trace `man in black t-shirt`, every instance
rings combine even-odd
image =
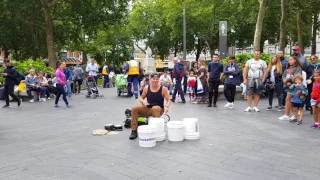
[[[224,73],[223,72],[223,67],[222,63],[219,62],[219,57],[216,53],[214,56],[213,54],[213,61],[209,63],[208,70],[209,75],[208,76],[209,80],[208,78],[209,88],[208,87],[209,98],[209,102],[208,107],[212,107],[212,99],[214,95],[213,107],[217,107],[216,103],[218,98],[218,92],[220,83]]]

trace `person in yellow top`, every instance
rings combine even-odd
[[[110,71],[107,65],[105,65],[102,70],[102,72],[104,79],[103,88],[107,88],[108,87],[109,88],[110,87],[109,84],[109,75]]]
[[[131,55],[130,60],[126,65],[125,69],[128,76],[127,78],[128,84],[128,97],[132,97],[134,93],[136,99],[138,99],[138,93],[139,77],[141,68],[139,62],[135,60],[134,61],[134,56],[132,56]],[[132,95],[131,86],[132,88],[131,84],[133,84],[134,92]]]

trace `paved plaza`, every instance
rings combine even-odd
[[[76,108],[70,109],[63,108],[53,109],[53,100],[30,104],[25,102],[19,109],[14,102],[10,109],[0,109],[0,180],[7,180],[147,180],[282,180],[307,180],[320,179],[320,130],[309,129],[313,119],[308,112],[305,118],[305,122],[300,126],[276,119],[283,113],[275,111],[268,112],[263,109],[267,106],[267,100],[263,100],[260,104],[261,113],[243,113],[247,103],[241,99],[237,101],[233,110],[224,108],[225,101],[218,101],[218,108],[208,108],[204,105],[184,104],[173,104],[170,109],[171,120],[181,120],[186,117],[199,117],[201,140],[174,143],[166,141],[157,143],[155,148],[140,148],[137,140],[131,141],[127,139],[132,131],[126,129],[117,135],[93,136],[92,131],[96,129],[102,129],[106,123],[122,124],[125,119],[124,110],[139,102],[133,98],[117,97],[115,89],[102,89],[105,99],[85,99],[84,94],[73,96],[71,102]]]

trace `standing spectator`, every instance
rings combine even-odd
[[[320,94],[320,70],[315,70],[317,71],[314,71],[313,77],[315,81],[314,80],[311,96],[311,103],[313,110],[313,114],[314,122],[311,126],[311,128],[316,128],[320,129]]]
[[[187,92],[189,95],[189,99],[190,101],[195,99],[195,90],[196,78],[194,74],[194,71],[190,71],[189,74],[189,76],[187,80]]]
[[[209,103],[207,107],[212,107],[212,103],[213,97],[214,95],[213,107],[217,107],[216,102],[217,104],[218,96],[218,92],[220,83],[222,78],[224,74],[223,71],[223,67],[222,63],[219,62],[219,57],[216,53],[214,56],[213,54],[213,61],[209,63],[208,71],[209,75],[208,83],[209,85],[208,91],[209,93]]]
[[[298,74],[302,75],[302,68],[300,63],[297,57],[295,56],[291,56],[288,61],[288,64],[286,69],[283,73],[282,78],[284,84],[286,85],[285,90],[287,93],[285,110],[285,114],[279,118],[277,119],[282,120],[290,120],[289,114],[291,109],[291,98],[292,98],[288,84],[288,82],[293,82],[293,77]]]
[[[110,86],[115,87],[115,74],[113,69],[112,69],[109,74]]]
[[[261,55],[261,51],[256,50],[254,53],[254,58],[249,60],[246,62],[243,75],[244,79],[244,84],[247,85],[247,96],[248,108],[245,109],[245,112],[253,111],[257,112],[261,111],[258,109],[258,105],[260,98],[260,96],[263,92],[263,83],[265,82],[267,74],[267,66],[266,62],[260,59]],[[254,94],[254,106],[252,109],[252,104],[253,96]]]
[[[30,100],[29,102],[32,103],[34,102],[34,98],[32,94],[31,93],[32,91],[36,92],[40,92],[40,99],[38,100],[46,101],[46,99],[44,97],[46,93],[45,89],[41,89],[38,77],[35,75],[35,71],[34,69],[30,69],[29,72],[30,73],[26,78],[26,83],[27,91],[26,91]]]
[[[174,60],[174,64],[173,75],[176,81],[175,86],[174,92],[171,99],[172,102],[175,102],[175,99],[178,92],[180,96],[182,101],[179,103],[186,103],[183,91],[182,90],[182,79],[183,79],[185,74],[184,71],[184,64],[182,62],[178,62],[180,61],[179,58],[175,57]]]
[[[107,88],[108,87],[109,88],[110,87],[109,80],[109,75],[110,71],[107,65],[105,65],[102,70],[102,74],[104,78],[103,88]]]
[[[87,71],[89,76],[93,76],[96,82],[97,84],[98,82],[98,74],[97,74],[99,71],[98,72],[98,68],[97,64],[96,64],[94,59],[92,59],[91,63],[87,64],[86,71],[86,73]]]
[[[196,83],[196,94],[197,98],[194,104],[206,103],[207,99],[207,80],[206,82],[207,76],[207,70],[205,62],[203,57],[201,57],[199,58],[199,62],[200,68],[199,68],[197,73],[197,77],[200,81],[203,89],[203,92],[198,94],[197,89],[199,85],[200,84]]]
[[[313,76],[314,72],[319,68],[318,59],[318,57],[316,55],[312,55],[310,58],[311,60],[311,64],[308,65],[306,69],[307,77],[307,82],[308,94],[306,100],[306,110],[311,111],[311,104],[310,104],[312,89],[314,81],[315,81]]]
[[[132,97],[134,93],[136,99],[138,99],[138,95],[139,75],[141,70],[139,69],[141,68],[138,62],[139,61],[134,60],[134,56],[131,56],[130,59],[131,59],[126,65],[125,69],[127,73],[128,77],[127,76],[128,86],[128,97]],[[133,84],[134,91],[132,94],[132,86]]]
[[[67,89],[67,94],[70,99],[72,95],[71,85],[72,81],[72,70],[71,72],[70,68],[66,67],[64,70],[64,73],[66,77],[67,83],[66,85]]]
[[[57,66],[58,67],[55,73],[56,77],[56,83],[57,93],[55,101],[55,103],[54,107],[58,108],[59,107],[58,103],[61,95],[63,95],[63,99],[67,107],[68,108],[72,108],[72,105],[70,105],[67,99],[66,86],[67,82],[66,77],[63,70],[65,69],[66,65],[64,62],[59,62],[58,61]]]
[[[286,58],[284,52],[280,50],[279,50],[277,54],[280,59],[282,67],[282,70],[285,70],[287,66],[288,62],[288,58]]]
[[[267,79],[269,86],[270,84],[269,88],[267,88],[268,93],[269,105],[266,110],[272,110],[272,106],[274,93],[275,90],[277,94],[278,104],[278,111],[282,111],[282,99],[283,95],[282,91],[283,87],[282,78],[282,66],[280,58],[276,56],[273,56],[269,64],[268,69],[268,74]]]
[[[293,55],[297,57],[301,65],[303,70],[305,70],[307,68],[308,62],[306,57],[301,54],[301,48],[299,46],[295,46],[293,49]]]
[[[168,91],[169,90],[171,96],[172,94],[172,86],[173,86],[171,77],[169,76],[167,71],[165,71],[163,75],[160,76],[160,84],[163,86],[167,87]]]
[[[2,75],[5,79],[4,94],[4,98],[6,102],[6,104],[2,107],[5,108],[10,107],[9,95],[10,96],[14,99],[12,100],[14,100],[18,102],[18,106],[20,106],[22,101],[22,100],[15,95],[14,94],[14,86],[18,83],[16,83],[18,80],[18,73],[14,66],[11,63],[9,59],[4,59],[4,61],[3,61],[6,67],[5,71],[2,74]]]
[[[236,89],[236,85],[240,85],[239,72],[239,67],[236,63],[235,65],[235,56],[230,56],[229,58],[229,62],[224,69],[224,73],[226,76],[226,78],[224,84],[224,94],[228,102],[225,106],[225,107],[232,108],[230,109],[234,108],[234,102]]]
[[[79,64],[77,64],[75,68],[73,70],[73,93],[77,93],[78,91],[78,95],[79,94],[81,90],[81,86],[83,82],[83,73],[84,73],[82,68],[81,68]]]
[[[303,120],[304,115],[304,111],[303,109],[305,102],[306,94],[307,96],[308,92],[307,87],[304,86],[302,82],[303,82],[303,78],[302,75],[299,74],[294,76],[293,81],[296,82],[292,85],[291,85],[290,89],[292,97],[291,100],[294,118],[289,122],[292,123],[297,123],[297,125],[301,125]],[[300,112],[300,118],[299,122],[297,119],[298,113],[299,110]]]

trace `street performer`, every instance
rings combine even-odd
[[[150,77],[150,85],[145,87],[144,86],[143,92],[139,99],[140,103],[142,103],[142,105],[132,107],[131,118],[132,116],[131,126],[132,132],[129,138],[130,139],[132,140],[137,138],[138,136],[137,130],[138,126],[138,118],[142,116],[143,117],[161,117],[162,113],[167,113],[171,104],[171,101],[168,92],[167,88],[160,85],[159,79],[159,75],[157,74],[152,74]],[[166,104],[164,104],[164,99],[166,99]],[[147,100],[144,99],[147,98]]]

